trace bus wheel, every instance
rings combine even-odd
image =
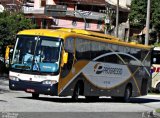
[[[159,92],[160,94],[160,83],[158,83],[156,87],[157,92]]]
[[[34,99],[38,99],[39,98],[39,94],[33,93],[32,94],[32,98]]]
[[[131,92],[132,91],[130,86],[127,86],[125,90],[124,96],[123,99],[124,102],[130,102]]]
[[[81,84],[77,83],[73,92],[72,99],[72,100],[77,101],[78,101],[78,98],[80,94],[80,85]]]

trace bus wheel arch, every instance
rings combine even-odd
[[[79,95],[83,95],[84,93],[84,84],[83,80],[78,80],[75,85],[72,96],[72,98],[74,101],[78,101],[78,99]]]
[[[128,83],[125,88],[123,100],[125,102],[130,102],[130,98],[132,95],[132,84],[130,83]]]
[[[156,91],[160,93],[160,81],[156,86]]]

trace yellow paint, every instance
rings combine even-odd
[[[58,96],[60,94],[65,86],[66,85],[67,85],[69,81],[70,81],[84,68],[89,62],[90,61],[81,60],[83,61],[79,61],[73,65],[72,69],[74,69],[74,71],[71,70],[68,75],[64,78],[60,78],[59,80],[58,87]]]

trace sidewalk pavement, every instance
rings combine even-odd
[[[0,80],[8,79],[9,77],[9,75],[7,74],[0,74]]]

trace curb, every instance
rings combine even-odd
[[[152,111],[150,112],[146,112],[142,113],[142,118],[160,118],[160,113],[157,113],[156,111]]]
[[[159,97],[160,99],[160,94],[151,95],[149,94],[146,96],[151,97]]]
[[[160,118],[160,113],[158,113],[155,111],[153,111],[154,117],[152,118]]]

